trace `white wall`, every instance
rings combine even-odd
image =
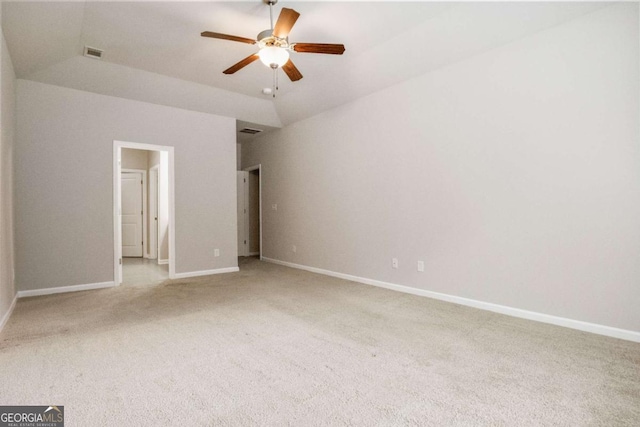
[[[280,127],[281,123],[274,106],[270,100],[239,94],[225,90],[120,65],[79,56],[77,56],[51,66],[43,70],[26,76],[29,80],[86,91],[190,110],[236,118],[242,120],[263,125]]]
[[[0,49],[1,66],[0,71],[0,97],[1,101],[0,116],[0,245],[0,330],[2,326],[2,322],[6,317],[16,294],[13,277],[14,267],[14,235],[13,226],[14,222],[13,215],[14,196],[13,185],[13,157],[15,126],[15,111],[16,101],[15,86],[16,80],[14,70],[4,37],[0,27],[0,35],[2,39]]]
[[[16,282],[18,290],[25,290],[113,281],[113,225],[112,176],[113,140],[171,146],[175,146],[176,273],[184,273],[237,266],[235,192],[235,119],[101,95],[24,80],[18,80],[17,137],[15,155],[16,215],[20,220],[16,222]],[[214,248],[220,248],[221,257],[213,258]]]
[[[624,3],[607,8],[395,86],[243,144],[242,166],[262,164],[263,196],[263,248],[265,257],[482,301],[640,332],[640,160],[638,4]],[[425,261],[426,272],[417,273],[417,260]],[[391,257],[399,258],[399,269],[391,269]]]

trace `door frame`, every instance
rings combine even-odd
[[[142,169],[135,169],[121,168],[121,173],[139,173],[141,176],[142,184],[142,258],[149,258],[147,251],[147,187],[147,171]]]
[[[256,164],[258,165],[251,166],[243,169],[243,171],[248,172],[258,170],[259,184],[259,218],[260,234],[259,232],[260,238],[260,253],[259,255],[261,260],[263,260],[263,214],[262,216],[263,206],[262,193],[263,189],[262,176],[262,171],[261,164]]]
[[[175,179],[174,156],[174,147],[142,143],[113,140],[113,189],[114,257],[114,281],[118,287],[122,282],[122,258],[121,235],[121,168],[122,148],[129,148],[142,150],[166,152],[168,155],[168,170],[169,192],[168,196],[169,212],[169,279],[175,279],[175,261],[176,257],[175,244]]]
[[[159,165],[155,165],[149,169],[149,221],[155,221],[153,226],[149,225],[149,248],[148,255],[149,259],[158,259],[158,229],[158,205],[159,199],[158,195],[159,189]],[[150,219],[153,213],[154,220]]]
[[[249,173],[244,171],[236,171],[237,181],[237,208],[241,201],[242,213],[238,208],[238,219],[237,223],[238,227],[238,256],[244,257],[249,255],[248,246],[249,222],[248,201],[249,197],[248,190],[248,177]],[[242,191],[240,191],[240,186],[242,186]],[[242,196],[242,201],[240,200],[240,196]]]

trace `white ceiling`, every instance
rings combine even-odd
[[[3,2],[2,17],[3,29],[18,78],[30,79],[33,75],[46,82],[50,73],[51,83],[74,86],[71,72],[60,73],[60,64],[75,64],[85,45],[105,50],[103,61],[233,92],[273,103],[281,122],[288,124],[402,81],[461,60],[553,26],[610,4],[587,2],[504,2],[493,3],[465,2],[290,2],[283,0],[274,7],[274,20],[282,6],[292,8],[302,14],[290,34],[291,42],[343,43],[347,47],[344,56],[292,53],[292,58],[305,78],[292,84],[281,72],[280,90],[276,99],[262,95],[261,90],[272,85],[273,72],[257,61],[233,75],[223,75],[222,71],[255,51],[257,47],[246,44],[200,37],[201,31],[212,31],[252,38],[269,26],[269,8],[260,0],[246,2],[106,2],[102,1],[46,2]],[[103,78],[92,83],[104,93],[113,90]],[[60,74],[70,76],[66,83]],[[155,102],[171,104],[171,100]]]

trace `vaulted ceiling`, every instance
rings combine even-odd
[[[273,72],[258,61],[232,75],[224,75],[222,71],[258,49],[254,45],[200,37],[201,31],[213,31],[251,38],[269,27],[269,8],[261,0],[225,2],[115,2],[93,1],[53,2],[3,2],[2,19],[3,29],[18,77],[108,94],[136,98],[135,88],[124,87],[116,78],[104,78],[126,69],[129,76],[137,70],[215,89],[217,96],[238,97],[246,108],[273,108],[278,118],[264,120],[240,117],[238,111],[214,111],[245,120],[274,126],[291,123],[405,80],[492,49],[606,6],[608,3],[576,2],[506,2],[488,3],[466,2],[372,2],[280,1],[274,8],[275,18],[282,7],[293,8],[301,14],[289,37],[291,41],[335,43],[345,43],[346,51],[343,56],[293,53],[292,58],[305,78],[293,84],[280,72],[278,96],[274,99],[262,94],[261,89],[272,86]],[[101,61],[81,57],[85,45],[105,50]],[[163,87],[157,87],[154,102],[171,105],[176,95],[162,97]]]

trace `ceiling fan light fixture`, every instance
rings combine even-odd
[[[271,68],[275,69],[281,67],[286,64],[289,59],[289,52],[284,48],[273,46],[263,47],[259,52],[258,55],[262,63]]]

